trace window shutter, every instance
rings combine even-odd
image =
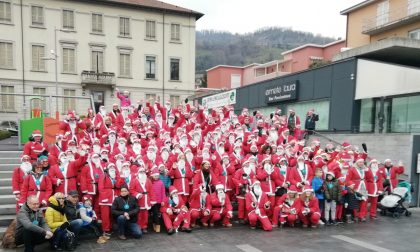
[[[7,63],[6,62],[6,43],[1,43],[0,41],[0,66],[5,67]]]
[[[120,30],[120,35],[123,35],[124,31],[123,17],[122,19],[121,16],[119,22],[120,20],[120,25],[119,32]]]
[[[32,68],[33,70],[37,70],[39,69],[38,60],[37,46],[32,46]]]
[[[130,34],[130,19],[126,18],[126,29],[125,33],[128,37]]]
[[[98,68],[100,73],[102,73],[104,69],[103,68],[103,59],[104,61],[103,56],[103,52],[98,52],[99,56],[98,57],[99,61],[98,65],[99,64]]]
[[[64,48],[63,51],[63,72],[69,72],[69,59],[68,50],[70,49]]]
[[[70,22],[70,28],[73,29],[74,29],[74,12],[72,11],[69,12],[70,16],[69,14]]]
[[[5,14],[6,20],[11,21],[11,4],[7,2],[6,3],[4,7],[5,7]]]
[[[120,75],[122,76],[126,75],[124,73],[124,55],[122,54],[120,54]]]
[[[74,49],[70,49],[69,52],[69,69],[71,73],[74,73],[75,71],[75,51]]]
[[[97,31],[102,33],[103,31],[103,26],[102,22],[103,16],[101,15],[97,15]]]

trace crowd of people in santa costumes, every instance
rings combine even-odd
[[[185,100],[181,105],[173,107],[168,100],[164,105],[158,100],[139,101],[134,106],[127,92],[117,92],[122,106],[114,104],[111,112],[101,106],[95,115],[90,109],[84,117],[71,110],[60,124],[55,144],[49,146],[43,142],[41,132],[36,129],[24,148],[21,165],[13,171],[13,192],[16,197],[17,211],[29,195],[39,196],[42,207],[48,207],[48,198],[58,191],[66,196],[76,190],[80,196],[88,196],[105,235],[112,233],[114,218],[111,208],[122,187],[137,201],[138,207],[136,222],[144,234],[150,227],[159,232],[162,219],[169,235],[179,231],[189,232],[199,225],[206,227],[220,225],[231,227],[234,220],[253,229],[260,227],[267,231],[283,225],[294,227],[299,223],[304,227],[316,227],[320,224],[336,224],[341,221],[366,221],[367,216],[375,220],[378,197],[395,188],[398,182],[398,175],[404,172],[403,164],[394,165],[390,159],[380,162],[369,156],[365,144],[359,149],[347,142],[335,146],[331,143],[321,147],[319,141],[306,142],[303,137],[305,133],[300,127],[300,120],[293,110],[284,115],[279,108],[268,116],[256,111],[250,113],[245,107],[238,116],[231,105],[209,110],[199,105],[194,107]]]

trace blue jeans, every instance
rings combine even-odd
[[[133,223],[128,220],[122,215],[119,215],[117,219],[118,227],[118,231],[119,235],[125,235],[126,229],[130,230],[129,231],[136,239],[141,237],[142,235],[142,233],[137,223]]]
[[[55,246],[59,247],[61,243],[64,239],[65,235],[66,235],[67,231],[66,229],[61,229],[60,227],[56,229],[53,235],[52,241],[52,245]]]
[[[74,233],[76,237],[77,237],[81,229],[83,224],[83,220],[81,219],[76,219],[71,221],[70,220],[70,225],[69,230]]]

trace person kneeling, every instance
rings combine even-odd
[[[43,214],[39,207],[40,205],[39,199],[34,195],[30,195],[27,199],[26,203],[23,204],[17,216],[17,223],[15,236],[16,244],[17,245],[25,244],[25,252],[30,252],[34,251],[35,245],[43,243],[43,242],[52,238],[53,234],[44,219]]]
[[[315,197],[313,189],[309,186],[305,186],[305,187],[301,196],[299,199],[300,203],[300,210],[298,214],[300,219],[303,224],[303,227],[308,227],[310,224],[312,228],[316,228],[320,219],[321,215],[319,207],[319,203],[317,198]]]
[[[186,206],[182,198],[178,196],[178,191],[174,186],[170,186],[169,193],[170,193],[169,197],[165,199],[161,206],[160,210],[162,214],[166,229],[168,230],[168,235],[173,235],[183,222],[183,226],[181,230],[188,233],[191,232],[190,223],[190,212]]]
[[[93,202],[92,196],[87,194],[83,198],[83,202],[79,202],[80,208],[80,216],[83,221],[82,227],[83,229],[87,229],[94,232],[95,236],[98,238],[97,241],[98,244],[102,244],[106,242],[110,237],[101,235],[103,234],[103,233],[100,225],[97,220],[97,216],[95,211],[93,209],[92,204],[92,200]]]
[[[268,231],[272,231],[272,225],[266,213],[266,211],[270,209],[270,205],[271,203],[268,199],[268,197],[266,193],[262,191],[259,180],[256,180],[252,182],[251,191],[246,194],[246,208],[249,213],[248,216],[249,222],[251,229],[255,229],[258,221],[261,223],[263,230]]]
[[[142,238],[142,233],[138,224],[137,223],[137,216],[139,211],[139,207],[137,201],[137,199],[129,194],[128,186],[122,185],[120,191],[120,195],[114,201],[111,208],[112,214],[117,220],[118,228],[119,239],[126,240],[126,229],[130,229],[129,230],[132,236],[136,239]]]

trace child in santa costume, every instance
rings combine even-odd
[[[304,228],[309,226],[309,224],[312,228],[316,228],[320,219],[321,215],[319,207],[318,199],[316,198],[314,194],[314,190],[309,186],[305,186],[303,192],[299,198],[300,210],[298,213],[299,218],[303,224]]]
[[[196,224],[196,219],[200,219],[203,226],[206,227],[208,226],[208,222],[210,218],[211,209],[212,205],[211,203],[210,194],[206,192],[204,183],[199,188],[198,190],[194,190],[189,200],[190,211],[191,217],[191,227],[194,228]],[[212,227],[215,224],[213,223]]]
[[[21,163],[19,167],[17,167],[13,170],[12,179],[12,186],[13,194],[15,195],[16,203],[16,212],[19,212],[20,209],[19,204],[20,199],[21,195],[21,189],[25,179],[30,173],[32,169],[31,159],[29,155],[23,155],[21,158]]]
[[[272,231],[272,225],[266,213],[266,211],[270,209],[271,202],[269,201],[266,193],[262,191],[260,182],[258,180],[254,180],[251,185],[251,189],[246,195],[246,206],[248,213],[248,218],[251,229],[255,229],[257,225],[257,221],[259,221],[261,225],[263,230],[268,231]]]
[[[159,233],[160,231],[161,215],[160,211],[161,205],[164,200],[166,196],[166,191],[164,183],[160,180],[160,175],[157,167],[154,167],[151,172],[152,190],[155,196],[156,204],[154,204],[151,208],[152,215],[153,219],[153,228],[155,232]]]
[[[114,164],[110,163],[104,171],[104,173],[100,176],[98,185],[99,197],[99,202],[101,213],[102,226],[105,236],[110,236],[110,232],[112,227],[111,214],[111,207],[116,196],[117,186],[117,182],[119,179],[119,175],[117,170]]]
[[[182,198],[178,196],[178,190],[172,185],[169,190],[169,196],[163,202],[160,210],[162,214],[166,229],[168,230],[168,235],[174,234],[178,229],[183,222],[182,230],[180,231],[191,232],[190,223],[190,212],[186,206]]]
[[[232,225],[229,220],[233,217],[232,209],[233,210],[228,194],[226,193],[225,192],[224,186],[222,184],[218,184],[217,186],[216,184],[216,190],[215,192],[211,194],[211,207],[210,222],[210,226],[214,226],[214,223],[222,219],[222,225],[225,227],[231,227]]]
[[[338,222],[339,223],[343,223],[344,217],[344,198],[347,192],[346,183],[346,177],[348,173],[348,169],[351,167],[347,164],[349,163],[343,163],[341,167],[341,170],[339,176],[337,180],[339,184],[341,193],[341,200],[337,202],[336,211],[336,218]]]
[[[291,185],[288,189],[286,194],[282,195],[277,201],[274,208],[273,219],[272,217],[273,228],[278,227],[279,217],[280,215],[280,221],[281,227],[287,222],[290,227],[294,227],[295,224],[298,219],[298,213],[300,209],[300,204],[298,198],[297,190],[295,186]]]
[[[385,167],[384,169],[383,167],[379,168],[378,161],[375,159],[371,159],[369,167],[373,175],[373,181],[369,182],[368,182],[367,186],[368,194],[368,201],[370,204],[370,218],[372,219],[376,219],[377,209],[377,204],[379,195],[382,195],[384,190],[383,187],[383,181],[386,177]]]

